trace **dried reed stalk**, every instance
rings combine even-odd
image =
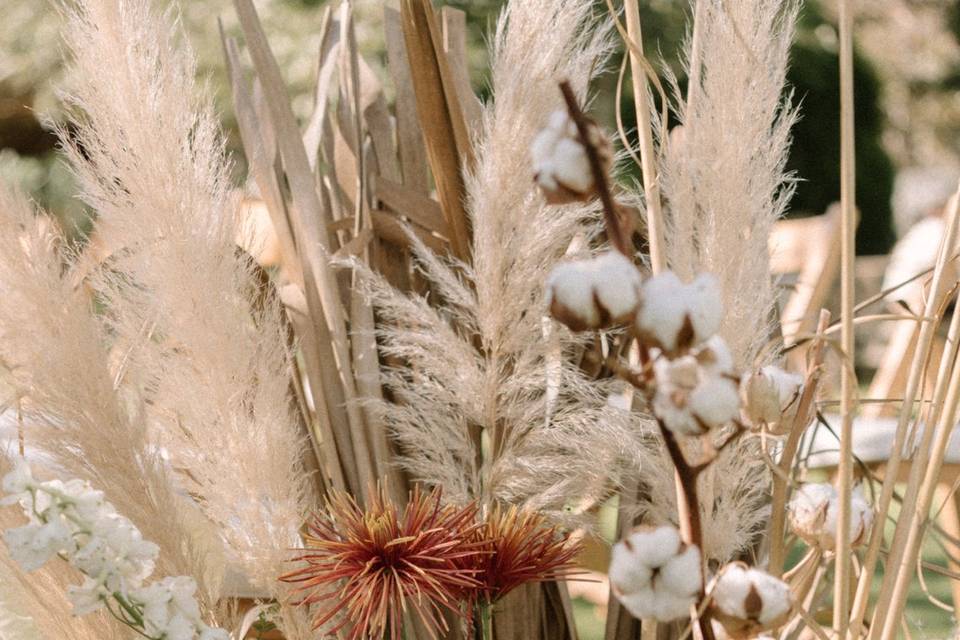
[[[855,338],[854,330],[856,213],[855,194],[854,102],[853,87],[853,11],[850,0],[841,0],[839,32],[840,49],[841,143],[841,163],[840,172],[842,222],[841,245],[841,349],[845,361],[841,373],[841,424],[838,475],[839,509],[836,541],[833,628],[839,638],[845,638],[850,622],[850,583],[851,577],[850,504],[853,485],[853,420],[855,412],[856,377],[854,368]]]
[[[946,446],[946,439],[956,423],[956,418],[949,415],[950,406],[948,402],[957,369],[958,345],[960,338],[960,314],[954,314],[948,331],[947,346],[942,355],[931,402],[926,413],[926,427],[911,464],[907,486],[901,505],[900,514],[886,565],[897,569],[885,573],[871,622],[871,637],[892,637],[897,631],[916,560],[923,529],[929,515],[929,509]],[[956,235],[960,210],[960,188],[954,197],[949,212],[948,230],[952,225]],[[941,428],[942,423],[951,419],[950,426]],[[947,250],[953,249],[945,244]]]
[[[805,429],[812,421],[816,396],[822,371],[824,342],[830,319],[830,312],[821,309],[815,337],[808,356],[808,366],[802,394],[798,402],[797,412],[782,450],[778,466],[779,472],[774,474],[772,479],[773,487],[771,498],[771,518],[768,530],[769,557],[766,571],[779,578],[783,573],[786,554],[785,526],[790,473]]]
[[[914,403],[928,364],[937,324],[931,320],[943,303],[950,283],[944,274],[948,259],[952,259],[958,231],[958,201],[960,197],[959,193],[954,195],[949,210],[947,227],[938,254],[923,315],[927,320],[918,323],[916,345],[913,352],[899,414],[893,446],[885,466],[884,478],[876,510],[876,522],[886,522],[899,472],[903,450],[914,409]],[[871,589],[874,584],[874,571],[883,539],[884,527],[876,526],[872,531],[863,562],[851,614],[851,629],[859,629],[866,612]]]

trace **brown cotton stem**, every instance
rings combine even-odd
[[[567,106],[567,110],[577,129],[580,140],[585,150],[594,180],[595,189],[601,201],[603,208],[607,234],[610,242],[617,250],[628,257],[632,257],[629,248],[629,244],[619,220],[610,188],[607,174],[600,159],[599,153],[590,138],[590,128],[591,124],[579,106],[577,99],[568,81],[562,81],[559,85]]]

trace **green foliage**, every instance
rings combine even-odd
[[[793,49],[788,81],[801,105],[801,119],[794,128],[794,139],[788,166],[800,180],[791,207],[798,216],[820,213],[840,197],[839,164],[840,152],[839,59],[831,38],[835,33],[812,4],[802,12],[799,35]],[[892,224],[891,196],[895,169],[881,144],[884,123],[880,105],[880,84],[869,62],[859,55],[854,55],[855,145],[857,172],[856,200],[862,216],[858,232],[857,251],[862,254],[875,254],[888,252],[895,239]]]

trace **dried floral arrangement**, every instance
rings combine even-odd
[[[906,391],[900,405],[896,439],[883,480],[855,486],[851,445],[856,383],[849,359],[842,359],[840,454],[835,484],[804,482],[799,442],[827,400],[819,391],[826,351],[853,354],[855,316],[853,281],[851,14],[841,2],[841,73],[844,104],[842,315],[837,325],[823,312],[815,329],[785,347],[806,352],[805,371],[784,370],[767,244],[770,230],[788,207],[791,179],[783,167],[796,112],[783,81],[797,3],[768,0],[698,0],[693,3],[686,92],[671,79],[673,102],[641,49],[636,0],[596,17],[590,0],[510,0],[491,39],[491,102],[482,105],[471,91],[464,63],[464,15],[417,0],[384,9],[392,98],[357,49],[351,5],[330,7],[322,24],[314,113],[299,124],[252,0],[234,0],[244,39],[222,38],[252,186],[243,196],[230,186],[230,166],[208,96],[194,85],[194,56],[178,36],[176,16],[154,12],[148,0],[80,0],[65,6],[72,62],[64,95],[72,120],[60,130],[64,153],[97,216],[95,236],[80,250],[64,245],[47,219],[19,194],[0,188],[0,350],[16,447],[3,454],[0,638],[241,639],[279,632],[283,638],[575,638],[568,580],[590,579],[580,562],[585,542],[596,535],[599,505],[616,500],[619,534],[609,551],[607,638],[893,637],[898,631],[946,446],[960,408],[956,338],[943,353],[931,398],[920,391],[935,331],[956,288],[946,273],[958,227],[956,198],[922,315],[897,316],[918,326]],[[604,68],[618,34],[627,44],[640,148],[633,150],[619,122],[623,154],[584,112],[591,80]],[[921,417],[926,425],[903,496],[893,491],[907,435]],[[642,166],[643,185],[621,185],[610,175],[628,159]],[[883,526],[896,496],[901,509],[892,543],[885,545]],[[683,123],[669,132],[653,92]],[[786,554],[798,538],[806,551],[789,565]],[[874,578],[882,550],[889,570]]]

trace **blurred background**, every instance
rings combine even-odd
[[[860,301],[932,265],[942,231],[942,209],[960,177],[960,3],[955,0],[864,0],[858,3],[855,65],[857,200],[861,218],[858,234],[857,297]],[[773,263],[785,277],[785,305],[802,284],[816,290],[800,306],[801,311],[836,306],[838,297],[830,255],[812,256],[806,247],[829,247],[837,237],[828,212],[839,197],[839,92],[835,0],[807,0],[802,11],[789,74],[793,103],[802,105],[788,166],[797,179],[789,223],[776,233],[786,250]],[[58,159],[53,125],[63,117],[57,91],[62,84],[64,52],[59,35],[61,20],[53,0],[0,0],[0,180],[18,185],[58,219],[67,237],[81,244],[91,229],[91,215],[79,201],[68,168]],[[327,0],[260,0],[257,5],[285,75],[298,116],[305,117],[312,111],[320,23]],[[232,108],[218,30],[237,33],[231,0],[188,0],[179,7],[183,28],[199,59],[198,76],[214,96],[234,156],[237,186],[242,187],[246,172]],[[676,75],[681,88],[686,81],[679,61],[689,17],[689,3],[683,0],[640,0],[646,55]],[[879,392],[895,398],[904,346],[898,346],[894,323],[869,325],[858,337],[857,365],[865,398]],[[473,87],[482,98],[489,97],[486,42],[503,2],[499,0],[451,0],[445,3],[466,12],[469,29],[469,62]],[[617,108],[627,124],[635,122],[632,97],[628,89],[616,105],[617,72],[623,52],[618,52],[595,89],[594,115],[612,131]],[[385,59],[382,27],[383,0],[354,0],[358,39],[364,55],[375,67]],[[945,637],[953,626],[952,615],[931,605],[924,592],[916,592],[908,616],[918,637]],[[586,638],[602,635],[603,614],[584,592],[578,602],[581,630]],[[951,598],[951,582],[941,574],[929,578],[928,589],[943,601]],[[916,311],[920,288],[891,296]],[[941,565],[946,563],[944,550],[931,545],[925,557]],[[598,20],[607,12],[605,0],[596,0]]]

